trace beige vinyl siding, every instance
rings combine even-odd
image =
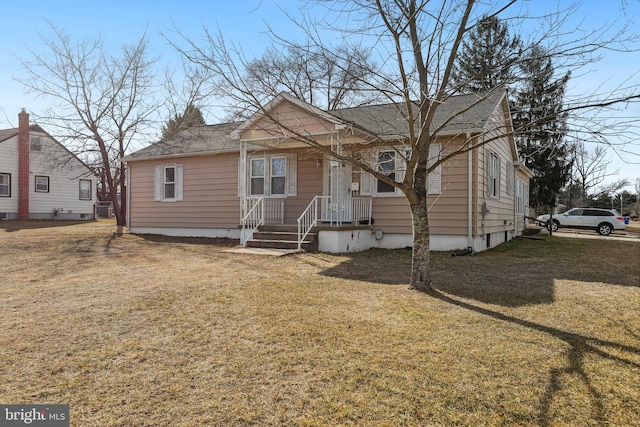
[[[318,168],[316,159],[321,159],[323,155],[311,153],[307,150],[296,150],[298,164],[297,169],[297,195],[292,197],[285,198],[285,223],[296,224],[297,220],[315,196],[322,195],[323,169],[321,164]]]
[[[428,196],[430,232],[434,234],[466,235],[468,231],[467,225],[468,211],[468,192],[467,153],[454,158],[442,164],[441,193]],[[374,196],[372,204],[372,216],[375,222],[374,229],[379,229],[386,233],[412,234],[412,218],[408,201],[404,194],[400,193],[394,196]],[[459,147],[462,140],[453,141],[442,139],[443,155]],[[354,181],[359,181],[360,174],[354,174]]]
[[[240,222],[239,215],[240,205],[237,193],[238,153],[211,156],[189,157],[167,160],[161,159],[129,163],[130,183],[130,227],[201,228],[237,228]],[[155,184],[154,171],[157,164],[182,164],[184,169],[183,200],[175,202],[154,201],[154,190]]]
[[[334,125],[289,102],[282,102],[270,112],[271,116],[288,128],[293,130],[302,134],[309,134],[326,133],[334,130]],[[251,128],[243,131],[240,135],[240,140],[260,139],[269,138],[275,136],[282,136],[282,131],[269,118],[263,118],[256,121]]]
[[[479,195],[476,206],[478,214],[477,226],[479,235],[508,231],[514,229],[514,194],[508,194],[506,180],[508,175],[506,171],[508,165],[513,165],[515,161],[511,141],[506,137],[501,137],[486,144],[477,150],[479,163],[478,170]],[[487,181],[487,155],[491,151],[500,157],[500,189],[498,198],[493,198],[488,194]],[[503,111],[500,106],[492,116],[488,126],[499,128],[505,125]],[[489,209],[489,213],[483,218],[481,214],[482,206],[485,201]],[[487,140],[495,135],[491,132],[486,135]]]
[[[442,169],[442,191],[438,198],[434,195],[428,197],[430,230],[432,234],[454,235],[466,235],[468,231],[467,225],[468,213],[468,154],[463,154],[455,157],[444,163]],[[447,141],[443,137],[442,142],[444,156],[455,150],[459,149],[460,145],[464,142],[463,138]]]

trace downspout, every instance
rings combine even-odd
[[[517,208],[517,173],[516,162],[514,162],[512,166],[513,168],[512,196],[513,196],[513,237],[517,237],[518,233],[517,227],[519,227],[518,221]]]
[[[472,157],[473,150],[469,150],[468,153],[468,246],[472,251],[474,250],[473,237],[473,175],[473,155]],[[467,133],[467,139],[470,143],[470,133]]]

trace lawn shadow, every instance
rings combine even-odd
[[[567,366],[563,368],[558,368],[550,370],[549,381],[544,394],[540,400],[539,416],[541,421],[540,425],[548,426],[553,424],[552,413],[552,408],[555,396],[562,391],[562,385],[561,376],[566,375],[576,376],[584,385],[589,393],[593,409],[592,419],[601,425],[607,422],[604,400],[606,396],[599,391],[593,384],[585,367],[585,360],[591,356],[596,356],[622,364],[635,369],[640,368],[640,364],[630,358],[640,356],[640,348],[571,332],[521,319],[469,303],[445,294],[441,291],[433,289],[429,294],[443,302],[499,320],[524,327],[550,335],[557,339],[564,341],[569,347],[567,358]]]
[[[346,257],[346,260],[332,267],[322,270],[320,274],[329,277],[352,280],[391,285],[409,285],[411,265],[411,250],[402,249],[396,250],[371,249],[361,252],[340,254],[341,257]]]
[[[448,252],[435,252],[430,254],[432,270],[432,282],[437,283],[438,287],[449,293],[483,302],[511,307],[551,303],[554,299],[554,284],[553,277],[546,274],[539,274],[537,266],[528,265],[522,260],[508,264],[503,262],[498,266],[476,256],[454,257]],[[323,270],[320,274],[331,277],[392,285],[404,285],[409,286],[411,270],[411,250],[387,250],[373,249],[365,252],[349,254],[342,254],[347,260],[333,267]]]
[[[6,220],[4,221],[0,221],[0,230],[4,230],[6,232],[15,232],[23,230],[51,228],[57,228],[81,224],[85,224],[91,221],[85,220]]]
[[[446,293],[481,302],[509,307],[514,307],[553,303],[555,299],[555,285],[558,280],[569,280],[590,283],[595,282],[612,285],[640,287],[640,245],[626,242],[602,242],[564,238],[559,240],[521,241],[505,243],[493,249],[469,256],[451,256],[451,252],[431,252],[430,257],[433,284]],[[340,255],[348,259],[337,265],[326,269],[321,274],[331,277],[394,285],[410,285],[411,250],[389,250],[373,249],[365,252]]]
[[[224,238],[193,237],[185,237],[169,236],[154,234],[135,234],[139,237],[146,241],[161,244],[183,244],[206,245],[230,247],[236,246],[240,243],[238,239]]]

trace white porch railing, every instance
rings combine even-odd
[[[266,223],[277,223],[282,224],[284,221],[284,199],[278,199],[261,197],[254,199],[247,199],[247,207],[248,211],[241,221],[241,245],[245,245],[247,240],[251,239],[255,231],[262,225]]]
[[[302,248],[302,243],[312,229],[320,222],[328,223],[331,226],[339,226],[345,223],[350,223],[355,222],[356,224],[371,225],[372,198],[342,198],[339,203],[332,203],[330,196],[315,196],[302,214],[298,219],[298,250]]]
[[[317,225],[319,219],[323,218],[325,209],[320,209],[328,204],[324,201],[330,201],[330,196],[315,196],[297,221],[298,225],[298,250],[302,249],[302,243],[313,227]]]

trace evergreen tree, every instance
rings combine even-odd
[[[570,146],[565,140],[567,115],[563,111],[563,102],[566,85],[570,76],[569,73],[557,79],[554,78],[554,67],[545,49],[538,46],[532,46],[529,53],[521,63],[522,83],[515,94],[513,108],[513,121],[518,148],[525,165],[532,170],[534,176],[530,183],[530,204],[537,210],[548,209],[552,212],[556,205],[556,196],[570,179],[572,163]]]
[[[169,139],[174,136],[180,131],[194,126],[206,124],[201,111],[199,108],[193,105],[189,105],[183,114],[175,114],[174,117],[169,119],[166,126],[163,126],[162,131],[162,139]]]
[[[469,34],[468,39],[464,41],[452,71],[450,87],[455,93],[475,93],[495,88],[501,86],[507,86],[515,81],[515,63],[519,60],[521,53],[521,40],[518,36],[510,37],[508,25],[495,16],[484,16]]]

